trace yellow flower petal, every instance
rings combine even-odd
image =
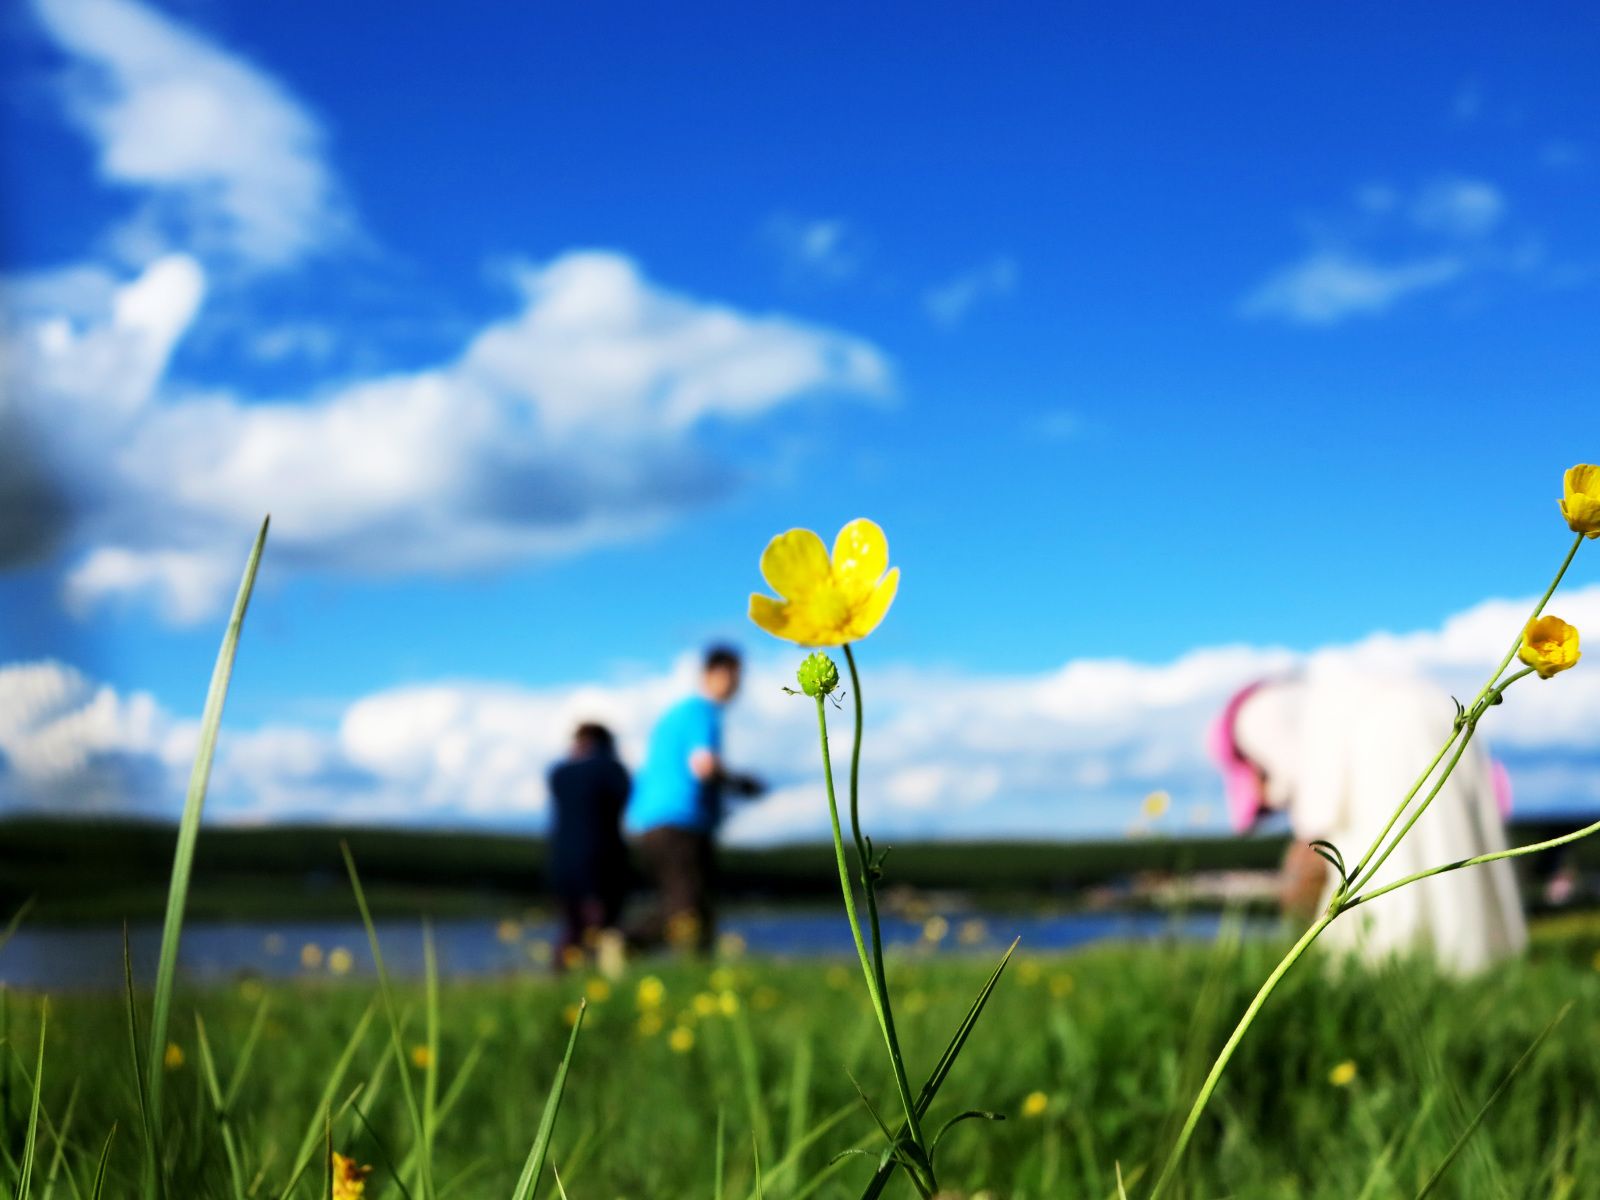
[[[763,552],[760,565],[763,576],[779,595],[791,601],[803,601],[818,589],[830,583],[833,571],[826,549],[816,533],[806,529],[792,529],[773,538]]]
[[[1518,657],[1522,662],[1535,669],[1540,677],[1546,679],[1575,665],[1581,657],[1578,630],[1558,617],[1546,615],[1529,622],[1524,631],[1523,639],[1518,651]]]
[[[854,614],[847,627],[841,641],[858,641],[870,634],[884,618],[897,592],[900,573],[897,567],[888,573]]]
[[[819,644],[815,641],[816,631],[812,623],[805,618],[795,605],[754,592],[750,598],[749,615],[753,622],[775,636],[804,645]]]
[[[836,537],[832,555],[832,568],[834,579],[854,607],[865,601],[874,591],[888,566],[888,550],[885,535],[877,523],[865,518],[858,518],[846,524]]]
[[[1592,539],[1600,536],[1600,467],[1592,464],[1581,464],[1568,469],[1564,477],[1564,495],[1559,503],[1562,514],[1573,531]]]

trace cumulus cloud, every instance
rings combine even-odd
[[[1424,293],[1439,292],[1484,273],[1529,265],[1526,252],[1514,252],[1493,236],[1504,227],[1508,205],[1502,191],[1487,181],[1444,175],[1409,191],[1383,182],[1368,183],[1355,191],[1352,209],[1332,222],[1318,222],[1315,246],[1302,257],[1272,273],[1243,297],[1238,310],[1246,317],[1274,318],[1310,326],[1329,326],[1357,316],[1376,316]]]
[[[1004,255],[994,257],[974,268],[929,289],[923,295],[924,310],[938,325],[953,326],[959,324],[976,304],[985,300],[1006,296],[1015,289],[1018,270],[1013,259]]]
[[[82,612],[109,598],[149,593],[180,622],[213,612],[227,595],[241,538],[270,510],[280,559],[293,567],[385,573],[464,570],[562,553],[596,541],[631,536],[735,486],[737,473],[706,450],[699,435],[710,422],[746,422],[816,391],[878,393],[889,387],[889,366],[880,352],[862,340],[782,316],[750,314],[659,287],[621,254],[590,250],[515,269],[516,311],[478,331],[453,359],[415,371],[362,379],[302,400],[266,401],[223,391],[187,392],[164,380],[170,355],[204,299],[206,271],[189,255],[164,256],[134,278],[83,296],[75,319],[36,303],[60,282],[40,280],[13,336],[14,397],[40,430],[53,474],[77,489],[79,558],[67,577],[67,599]],[[27,523],[26,512],[8,510],[0,525]]]
[[[1220,786],[1204,749],[1205,730],[1228,694],[1251,679],[1286,673],[1318,656],[1340,659],[1375,672],[1424,674],[1458,695],[1470,696],[1505,649],[1531,602],[1495,600],[1477,605],[1428,630],[1373,635],[1303,655],[1272,647],[1205,647],[1160,664],[1086,658],[1033,674],[988,676],[868,662],[870,697],[863,781],[873,830],[883,836],[1115,834],[1129,827],[1150,791],[1170,792],[1180,811],[1221,815]],[[528,826],[544,819],[544,772],[577,722],[597,718],[616,729],[624,758],[637,764],[653,719],[694,682],[694,661],[686,657],[664,671],[578,686],[527,687],[496,681],[457,680],[389,689],[358,699],[330,729],[278,726],[224,733],[213,783],[212,815],[232,822],[295,819]],[[41,663],[0,669],[0,796],[4,806],[64,812],[122,807],[171,815],[179,809],[195,729],[140,695],[123,696],[59,664]],[[1600,734],[1591,718],[1600,705],[1600,675],[1580,669],[1551,680],[1520,683],[1484,725],[1483,736],[1512,767],[1521,811],[1584,811],[1599,803]],[[735,841],[763,842],[826,837],[811,708],[781,690],[792,678],[792,655],[752,663],[745,693],[730,713],[729,756],[767,776],[774,789],[763,802],[738,807],[728,830]],[[1584,628],[1600,627],[1600,585],[1560,595],[1556,610]]]
[[[123,243],[178,243],[235,256],[240,262],[261,267],[282,267],[353,232],[355,225],[325,156],[325,135],[315,118],[278,81],[155,10],[129,0],[33,0],[38,24],[73,64],[61,82],[68,113],[95,145],[102,180],[145,192],[150,202],[122,231]]]

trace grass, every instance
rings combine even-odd
[[[166,1071],[161,1135],[173,1197],[280,1196],[311,1145],[319,1154],[329,1111],[333,1146],[376,1166],[369,1197],[420,1197],[411,1163],[418,1139],[404,1092],[437,1089],[430,1149],[439,1198],[513,1194],[569,1041],[569,1010],[587,996],[587,1012],[549,1158],[572,1199],[713,1196],[721,1128],[724,1197],[752,1195],[758,1153],[765,1197],[858,1196],[873,1162],[829,1157],[852,1145],[876,1152],[881,1139],[852,1088],[852,1074],[890,1116],[893,1089],[853,970],[742,960],[716,970],[690,963],[644,964],[665,983],[661,1030],[641,1032],[637,982],[533,977],[439,985],[437,1050],[428,1070],[412,1063],[411,1048],[429,1043],[424,984],[394,986],[410,1089],[404,1086],[372,981],[260,983],[175,998],[172,1032],[184,1064]],[[1464,986],[1414,967],[1395,971],[1381,989],[1363,974],[1310,970],[1291,978],[1241,1052],[1185,1166],[1185,1195],[1284,1198],[1416,1195],[1496,1088],[1566,1002],[1576,1006],[1512,1081],[1432,1196],[1600,1196],[1600,1047],[1594,1038],[1600,979],[1591,962],[1600,938],[1586,923],[1545,933],[1533,960]],[[1009,1116],[1003,1124],[956,1124],[937,1151],[945,1185],[1007,1197],[1114,1196],[1117,1164],[1131,1183],[1149,1170],[1219,1039],[1270,963],[1275,945],[1219,943],[1216,947],[1108,947],[1060,959],[1019,958],[995,994],[980,1031],[954,1068],[947,1101],[932,1106],[932,1130],[969,1105]],[[31,1194],[88,1197],[108,1130],[121,1123],[106,1166],[109,1197],[136,1193],[142,1159],[127,1116],[139,1110],[126,1054],[126,1013],[115,996],[52,997]],[[990,966],[949,956],[894,959],[890,969],[912,1074],[928,1070]],[[17,1166],[30,1122],[28,1105],[41,1028],[38,1002],[13,996],[6,1059],[21,1081],[4,1116],[4,1145]],[[318,1196],[323,1172],[313,1163],[288,1195]],[[1050,1097],[1044,1117],[1021,1118],[1023,1097],[1037,1089]],[[1329,1083],[1329,1072],[1348,1059],[1358,1074],[1347,1088]],[[682,1024],[694,1043],[675,1052],[669,1037]]]

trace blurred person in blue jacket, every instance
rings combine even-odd
[[[755,797],[765,789],[755,777],[730,770],[723,759],[723,711],[740,687],[742,664],[738,651],[720,644],[705,652],[697,691],[669,708],[654,727],[626,816],[627,831],[634,838],[642,864],[659,892],[659,906],[634,932],[637,941],[646,945],[664,942],[679,948],[710,949],[715,934],[715,835],[723,818],[726,796]]]

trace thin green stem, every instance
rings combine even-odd
[[[1347,910],[1408,885],[1433,876],[1464,868],[1527,855],[1569,844],[1600,831],[1600,820],[1571,833],[1540,842],[1458,860],[1407,876],[1349,900],[1342,907]]]
[[[1352,881],[1347,890],[1348,894],[1355,894],[1372,879],[1427,809],[1447,781],[1474,736],[1476,728],[1476,719],[1470,719],[1459,731],[1460,736],[1452,735],[1451,744],[1455,745],[1455,751],[1444,768],[1438,779],[1398,832],[1367,869],[1364,876],[1357,876],[1352,872]]]
[[[1539,600],[1523,627],[1519,628],[1511,645],[1494,673],[1475,699],[1471,707],[1475,707],[1492,690],[1520,647],[1527,623],[1537,619],[1561,582],[1584,539],[1584,534],[1577,534],[1554,578]]]
[[[1348,878],[1354,880],[1360,877],[1370,861],[1418,793],[1450,750],[1462,729],[1458,725],[1427,767],[1416,779],[1384,827],[1355,866],[1348,874]]]
[[[893,1051],[882,996],[862,932],[844,848],[844,841],[833,779],[824,697],[818,694],[816,702],[823,770],[837,867],[846,914],[880,1030]],[[908,1118],[908,1129],[916,1127],[917,1114],[907,1088],[903,1096]],[[909,1172],[920,1192],[931,1194],[931,1188],[913,1172]]]
[[[1338,910],[1330,907],[1316,923],[1309,927],[1274,969],[1255,996],[1216,1058],[1189,1112],[1163,1168],[1150,1194],[1150,1200],[1159,1197],[1174,1174],[1199,1120],[1235,1051],[1279,981],[1338,915]]]
[[[887,979],[880,922],[876,898],[876,872],[861,826],[859,812],[859,772],[864,721],[863,702],[859,673],[851,645],[842,645],[850,672],[854,714],[853,739],[849,778],[849,803],[850,819],[870,931],[870,948],[882,1011],[884,1029],[898,1089],[908,1116],[908,1129],[913,1141],[920,1147],[927,1149],[912,1096],[894,1021]]]

